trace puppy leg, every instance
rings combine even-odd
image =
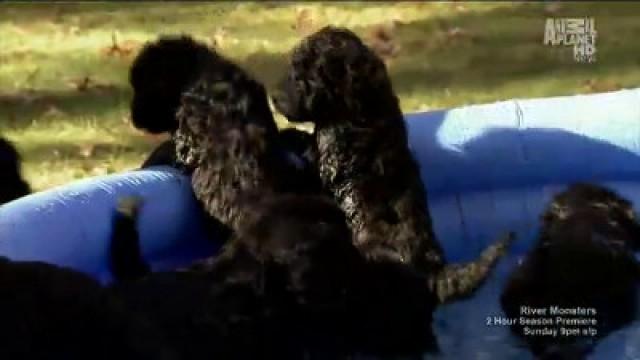
[[[429,286],[436,295],[441,303],[446,303],[458,300],[472,295],[477,288],[483,283],[497,263],[506,253],[511,244],[515,238],[515,234],[511,232],[502,237],[495,243],[485,249],[481,254],[479,258],[471,262],[464,264],[453,264],[447,265],[437,274],[429,280]]]
[[[124,282],[138,279],[145,276],[150,273],[150,267],[144,260],[142,256],[139,241],[139,235],[137,229],[137,217],[140,204],[140,199],[133,197],[119,199],[118,207],[115,214],[113,226],[113,230],[110,247],[110,266],[112,274],[116,282]]]

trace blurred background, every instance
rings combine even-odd
[[[576,3],[572,2],[552,3],[466,2],[446,2],[340,3],[148,3],[0,4],[0,133],[15,143],[23,156],[25,177],[38,191],[80,178],[137,168],[160,138],[143,134],[130,126],[128,104],[131,94],[127,81],[128,68],[142,45],[160,34],[188,33],[213,46],[248,69],[271,89],[283,72],[287,53],[301,38],[327,24],[350,27],[385,59],[405,113],[516,98],[540,97],[610,91],[638,86],[640,76],[640,4],[625,2]],[[597,59],[596,63],[576,63],[571,46],[552,47],[543,44],[545,20],[550,17],[595,17]],[[279,117],[280,126],[289,126]]]

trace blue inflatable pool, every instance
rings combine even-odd
[[[427,186],[435,229],[450,261],[470,260],[485,246],[506,230],[517,231],[519,237],[511,255],[500,264],[495,275],[472,299],[442,307],[436,313],[435,327],[441,346],[443,359],[527,359],[531,356],[513,340],[505,326],[487,326],[486,317],[502,314],[497,299],[506,275],[531,245],[538,223],[538,217],[552,195],[572,181],[591,181],[609,186],[640,205],[640,88],[601,94],[541,99],[517,100],[407,115],[411,147],[422,168],[422,176]],[[106,258],[112,211],[119,196],[136,194],[145,200],[140,223],[141,241],[144,255],[155,270],[170,269],[216,252],[218,245],[205,239],[188,179],[168,168],[156,168],[85,180],[29,196],[0,207],[0,254],[19,260],[41,260],[74,268],[89,273],[104,282],[110,281]],[[640,326],[631,326],[610,336],[599,344],[592,359],[640,359]]]

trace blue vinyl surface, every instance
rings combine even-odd
[[[33,194],[0,207],[0,254],[16,260],[39,260],[70,267],[90,274],[106,283],[112,279],[108,267],[108,249],[111,233],[114,210],[119,197],[133,195],[143,198],[138,227],[143,254],[154,270],[171,269],[190,262],[194,259],[213,254],[220,244],[206,238],[196,201],[191,191],[190,180],[170,167],[135,171],[83,180],[43,192]]]
[[[510,257],[503,261],[487,285],[472,299],[441,307],[436,313],[435,327],[442,349],[441,359],[530,359],[526,350],[519,348],[504,327],[486,327],[485,317],[501,314],[497,300],[505,277],[519,259],[530,247],[535,236],[539,216],[553,194],[573,181],[590,181],[610,186],[635,203],[640,205],[640,88],[609,93],[556,98],[517,100],[407,115],[411,147],[420,164],[428,192],[435,229],[449,261],[464,261],[475,257],[481,249],[507,230],[517,231],[519,237]],[[188,179],[171,169],[158,168],[124,173],[84,180],[26,197],[0,207],[0,254],[18,260],[41,260],[74,268],[89,273],[104,282],[110,281],[106,258],[113,210],[118,196],[136,194],[144,199],[139,228],[144,255],[155,270],[170,269],[215,252],[222,239],[206,239]],[[632,326],[605,339],[596,349],[592,359],[640,359],[640,327]]]

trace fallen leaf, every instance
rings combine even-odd
[[[622,89],[622,85],[614,81],[610,80],[600,80],[588,79],[582,83],[582,88],[588,93],[594,93],[609,92],[618,90]]]
[[[103,55],[113,57],[115,56],[120,57],[129,57],[137,50],[141,47],[141,43],[133,40],[126,40],[119,43],[117,32],[112,32],[112,38],[111,36],[112,44],[107,47],[102,49]]]
[[[387,62],[398,55],[400,47],[395,40],[395,31],[396,25],[393,23],[381,24],[377,24],[370,27],[368,31],[368,35],[366,41],[368,46],[380,57]]]
[[[48,117],[60,117],[66,114],[64,112],[54,105],[50,104],[43,113],[43,116]]]
[[[556,2],[552,2],[544,6],[544,13],[548,15],[553,15],[557,14],[561,9],[562,11],[563,5],[561,4]]]
[[[210,41],[210,45],[211,45],[218,48],[224,48],[226,44],[227,34],[228,36],[228,31],[223,27],[218,27],[215,31],[213,35],[212,41]]]
[[[292,25],[292,28],[301,36],[306,36],[310,34],[314,31],[314,23],[311,11],[306,8],[301,9],[296,9],[296,15],[295,24]]]
[[[83,92],[87,90],[92,80],[89,76],[84,76],[84,77],[77,79],[72,79],[67,82],[68,85],[74,88],[78,91]]]
[[[87,145],[80,147],[80,148],[78,152],[79,155],[84,158],[91,158],[94,153],[94,148],[93,144],[89,144],[91,145]]]

